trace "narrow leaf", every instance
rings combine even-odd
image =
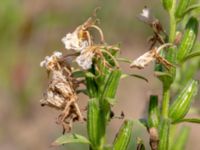
[[[60,137],[50,145],[53,146],[58,146],[63,144],[72,143],[79,143],[90,144],[89,140],[85,137],[77,134],[66,134],[68,135],[63,135]]]
[[[184,62],[195,57],[199,57],[200,55],[200,51],[199,50],[197,51],[192,52],[185,56],[185,58],[183,59],[183,63]]]
[[[128,77],[135,77],[143,80],[147,82],[148,82],[148,79],[140,75],[134,74],[122,74],[121,77],[121,79]]]
[[[183,119],[182,119],[172,122],[174,124],[185,122],[193,123],[197,123],[200,124],[200,118],[185,118]]]
[[[195,4],[190,6],[185,10],[184,14],[183,12],[183,16],[184,16],[190,13],[195,11],[199,11],[200,9],[200,4]]]

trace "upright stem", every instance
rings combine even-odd
[[[175,16],[176,4],[176,0],[173,0],[173,2],[171,10],[169,11],[170,23],[169,39],[169,43],[173,43],[175,38],[176,32],[176,20]],[[170,86],[166,87],[165,86],[164,84],[163,86],[163,94],[162,109],[162,115],[164,118],[168,118],[169,105],[170,95]]]
[[[172,43],[173,43],[175,38],[176,32],[176,20],[175,16],[176,4],[176,0],[173,0],[173,4],[171,10],[169,11],[170,23],[170,27],[169,38],[169,42]]]
[[[162,114],[163,118],[168,118],[169,106],[170,95],[170,91],[168,87],[166,88],[164,85],[163,87],[163,93],[162,108]]]

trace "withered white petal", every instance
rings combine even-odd
[[[140,69],[144,68],[147,64],[156,59],[155,55],[158,54],[159,54],[159,53],[163,48],[168,47],[173,45],[171,43],[167,43],[165,44],[164,44],[157,48],[155,48],[145,53],[132,62],[130,66],[131,68],[135,67]]]
[[[66,36],[61,39],[63,40],[61,40],[64,44],[66,49],[69,49],[67,50],[71,49],[76,51],[79,52],[86,48],[89,44],[88,41],[79,39],[78,37],[78,33],[75,31],[76,32],[66,34]]]
[[[154,54],[152,50],[147,52],[146,53],[139,57],[131,63],[130,67],[135,67],[140,69],[144,68],[147,64],[155,59],[153,56],[154,56]]]
[[[89,51],[82,51],[82,52],[76,59],[76,61],[80,67],[81,66],[84,70],[90,69],[92,65],[92,61],[94,54],[93,52]]]
[[[146,18],[149,18],[150,16],[150,10],[148,8],[144,8],[142,11],[142,13],[140,15]]]
[[[61,58],[62,57],[62,53],[57,51],[56,51],[52,54],[54,55],[48,56],[46,56],[44,60],[40,62],[40,67],[44,67],[48,68],[50,64],[56,63],[54,62],[58,60],[57,59]]]

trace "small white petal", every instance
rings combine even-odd
[[[64,43],[66,49],[72,49],[79,52],[86,48],[89,44],[88,45],[88,41],[84,40],[83,42],[82,40],[78,38],[78,34],[76,31],[72,33],[68,33],[65,37],[63,37],[61,41]]]
[[[144,8],[142,11],[142,13],[140,15],[144,17],[149,18],[150,14],[150,12],[148,8]]]
[[[89,51],[86,52],[82,51],[82,52],[76,59],[76,61],[80,67],[81,66],[84,70],[90,69],[92,66],[92,60],[94,55],[95,54]]]
[[[44,67],[46,63],[46,61],[44,60],[40,62],[40,67]]]
[[[54,56],[58,58],[62,57],[62,53],[58,51],[56,51],[53,53],[53,57]]]

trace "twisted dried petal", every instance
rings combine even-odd
[[[46,56],[44,60],[41,62],[40,63],[40,67],[46,67],[47,70],[49,70],[53,69],[55,64],[57,63],[58,59],[60,59],[62,57],[62,53],[57,51],[56,51],[52,54],[54,55],[48,56]]]
[[[88,41],[84,40],[81,40],[78,36],[78,30],[76,30],[72,33],[65,34],[67,35],[61,39],[63,40],[61,40],[64,44],[66,49],[71,49],[76,51],[79,52],[83,50],[89,45]]]
[[[92,61],[95,54],[93,53],[95,52],[86,49],[85,50],[81,52],[81,53],[76,59],[76,61],[80,67],[81,66],[84,70],[90,69],[92,66]]]

